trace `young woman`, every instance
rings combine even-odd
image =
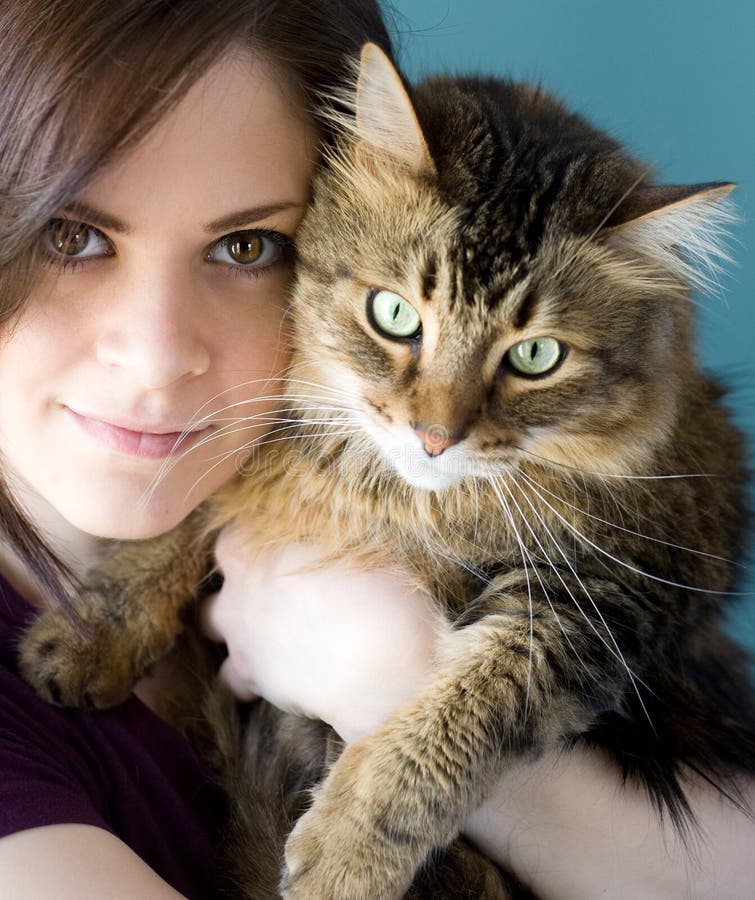
[[[319,141],[327,140],[308,114],[315,97],[346,78],[347,61],[368,38],[390,48],[378,8],[367,0],[85,0],[18,0],[0,11],[0,442],[3,475],[0,616],[0,884],[12,898],[209,898],[220,895],[222,879],[213,862],[224,828],[225,800],[185,741],[154,713],[164,682],[143,682],[123,707],[97,715],[46,706],[18,679],[15,656],[19,632],[69,572],[80,574],[98,555],[101,537],[144,538],[169,530],[233,473],[248,430],[211,443],[211,454],[187,454],[144,504],[145,493],[183,426],[200,407],[219,409],[217,421],[189,439],[198,442],[222,426],[223,407],[247,402],[252,413],[264,411],[286,357],[280,338],[295,230],[304,210]],[[226,584],[204,609],[207,631],[230,646],[223,675],[241,697],[260,692],[275,702],[326,719],[349,740],[372,729],[420,684],[432,656],[438,621],[431,604],[393,572],[355,574],[344,564],[307,576],[292,574],[307,551],[299,546],[250,570],[241,565],[229,532],[218,547]],[[738,858],[738,841],[752,841],[752,825],[701,785],[691,785],[692,798],[707,828],[708,847],[693,864],[654,811],[601,760],[584,751],[511,773],[468,823],[468,833],[492,856],[512,869],[543,897],[680,897],[691,883],[693,896],[745,897],[753,863]],[[336,578],[348,580],[352,603],[334,603]]]

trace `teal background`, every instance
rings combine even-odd
[[[734,196],[742,221],[732,229],[730,251],[735,261],[721,277],[717,295],[698,298],[702,306],[699,345],[704,364],[731,388],[730,403],[755,448],[755,260],[755,2],[751,0],[720,0],[714,3],[694,0],[471,0],[397,0],[393,5],[400,58],[410,78],[442,69],[461,72],[473,70],[537,81],[567,101],[568,105],[620,139],[640,157],[652,165],[661,181],[672,183],[729,180],[739,183]],[[755,652],[755,570],[751,563],[742,590],[749,592],[732,613],[732,628]]]

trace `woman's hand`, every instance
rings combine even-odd
[[[418,692],[430,672],[433,656],[444,628],[448,628],[426,594],[411,586],[407,575],[387,570],[364,572],[343,561],[314,568],[323,553],[315,544],[291,544],[278,553],[266,555],[250,565],[232,530],[222,533],[216,552],[226,580],[220,593],[207,600],[204,619],[209,636],[227,642],[230,654],[220,674],[238,696],[249,699],[258,693],[282,708],[324,719],[349,742],[376,729],[392,710]],[[669,824],[661,820],[642,789],[630,783],[623,786],[616,768],[597,752],[578,747],[570,753],[551,753],[503,773],[485,803],[468,818],[464,831],[483,852],[515,874],[545,900],[652,897],[673,900],[681,896],[735,898],[749,896],[755,865],[747,854],[755,836],[755,825],[700,780],[691,780],[687,789],[702,828],[703,841],[693,859]],[[755,784],[744,783],[745,796],[755,805]]]
[[[375,730],[395,708],[415,694],[428,674],[438,638],[446,624],[426,593],[412,585],[406,573],[386,569],[365,571],[344,560],[319,564],[324,551],[315,544],[292,544],[259,557],[251,564],[234,531],[227,528],[220,536],[215,553],[225,579],[221,592],[207,599],[202,618],[209,637],[227,643],[229,655],[221,669],[221,677],[241,700],[260,695],[280,708],[325,720],[348,742]]]
[[[505,771],[483,805],[468,818],[463,832],[480,850],[504,868],[515,873],[540,900],[637,900],[713,900],[741,900],[754,896],[755,872],[755,821],[703,779],[690,772],[683,776],[687,797],[697,821],[684,840],[667,815],[662,818],[643,787],[630,779],[624,784],[618,766],[603,753],[579,743],[568,752],[555,750]],[[743,778],[739,784],[745,802],[755,807],[755,781]]]

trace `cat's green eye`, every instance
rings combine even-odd
[[[391,291],[385,290],[376,290],[369,295],[368,302],[368,316],[376,329],[385,335],[392,338],[411,338],[417,334],[421,325],[421,320],[418,312],[409,302],[399,295]]]
[[[527,376],[538,376],[545,375],[556,367],[563,357],[564,351],[560,342],[550,337],[538,337],[519,342],[510,348],[506,355],[506,359],[509,364],[517,373]]]

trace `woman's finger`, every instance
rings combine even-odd
[[[226,640],[224,632],[219,621],[221,617],[220,612],[221,605],[219,602],[220,593],[209,595],[203,599],[200,609],[200,625],[204,634],[209,640],[220,643],[225,643]]]
[[[254,689],[252,680],[247,676],[242,676],[234,664],[233,658],[228,656],[221,666],[218,675],[221,683],[228,687],[235,697],[241,701],[248,702],[256,699],[259,695]]]

